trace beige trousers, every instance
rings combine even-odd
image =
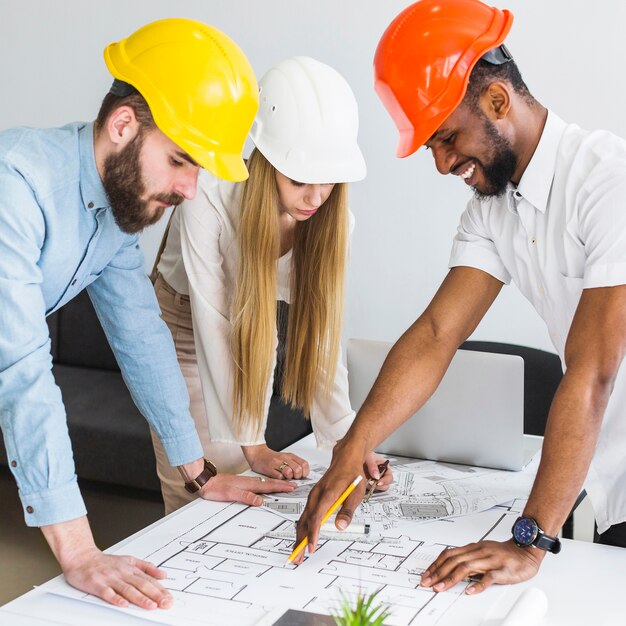
[[[158,274],[154,286],[163,317],[172,334],[180,367],[185,380],[190,398],[190,411],[196,426],[206,458],[213,462],[220,472],[239,473],[249,468],[239,445],[216,443],[211,441],[208,432],[206,415],[195,350],[190,302],[189,297],[178,293]],[[177,468],[170,466],[163,448],[156,434],[152,431],[152,438],[157,464],[157,472],[161,483],[166,515],[198,497],[185,491],[182,478]]]

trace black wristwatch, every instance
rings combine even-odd
[[[552,553],[557,554],[561,551],[561,543],[558,537],[546,535],[534,518],[527,516],[520,516],[515,522],[512,528],[512,532],[513,538],[516,544],[521,547],[535,547]]]
[[[202,487],[206,483],[217,474],[217,468],[209,461],[204,458],[204,467],[202,472],[194,479],[185,483],[185,489],[190,493],[197,493]]]

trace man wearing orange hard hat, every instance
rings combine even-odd
[[[27,525],[40,527],[70,584],[118,606],[137,605],[147,609],[170,606],[172,597],[157,581],[166,575],[151,564],[128,557],[104,555],[95,545],[77,484],[62,398],[51,372],[50,340],[45,318],[86,288],[137,405],[161,441],[171,465],[180,469],[180,487],[209,500],[237,500],[250,505],[261,505],[259,493],[294,490],[292,482],[219,474],[209,460],[203,460],[202,447],[189,411],[189,400],[168,328],[162,320],[138,242],[138,232],[158,220],[167,207],[194,197],[200,166],[219,177],[238,182],[248,177],[241,150],[258,108],[258,89],[253,70],[241,49],[227,35],[204,23],[186,19],[165,19],[146,25],[127,38],[105,48],[105,62],[115,79],[94,123],[76,123],[55,129],[16,128],[0,132],[0,302],[0,423],[12,472],[17,482]]]
[[[562,547],[557,536],[584,485],[593,505],[600,542],[626,547],[626,368],[619,368],[626,349],[626,212],[623,205],[626,186],[626,142],[607,132],[588,132],[563,121],[533,98],[504,42],[513,22],[512,14],[474,0],[420,0],[399,14],[382,36],[375,55],[375,89],[400,131],[397,155],[406,158],[422,146],[431,151],[439,173],[459,176],[473,191],[454,239],[448,274],[429,306],[393,347],[374,386],[345,438],[336,446],[331,467],[312,492],[298,527],[298,541],[307,536],[315,549],[321,517],[362,466],[364,455],[419,409],[435,391],[458,347],[470,336],[505,284],[514,282],[545,321],[565,372],[550,409],[539,470],[524,512],[513,525],[511,539],[505,542],[486,541],[444,551],[423,573],[421,585],[441,592],[469,576],[479,576],[466,593],[478,593],[494,583],[515,583],[534,576],[547,552],[557,554]],[[337,516],[337,527],[347,526],[362,494],[354,493]]]

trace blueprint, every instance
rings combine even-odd
[[[336,611],[342,592],[349,596],[378,591],[380,600],[390,605],[393,612],[386,625],[434,625],[450,606],[464,596],[464,583],[441,595],[419,587],[421,573],[444,548],[489,536],[499,527],[509,533],[514,518],[507,508],[497,507],[473,517],[471,525],[440,521],[414,527],[421,532],[385,533],[380,542],[361,543],[357,541],[321,540],[317,551],[300,565],[286,563],[294,541],[273,537],[277,532],[294,530],[291,522],[261,507],[255,508],[240,505],[199,501],[189,506],[112,552],[128,554],[153,562],[167,573],[167,579],[161,582],[175,596],[172,609],[146,612],[136,608],[116,609],[133,612],[144,619],[172,625],[233,624],[240,626],[259,623],[271,612],[281,607],[331,614]],[[78,591],[58,579],[47,584],[47,591],[102,605],[99,600]]]
[[[293,547],[294,526],[313,484],[326,467],[316,464],[309,479],[303,481],[297,492],[281,498],[268,497],[265,507],[246,507],[240,504],[197,501],[133,537],[108,553],[130,554],[158,565],[168,576],[162,583],[175,599],[172,609],[146,612],[136,608],[122,609],[146,620],[178,626],[274,623],[267,618],[278,610],[289,608],[326,614],[336,613],[342,593],[350,597],[377,591],[379,600],[389,605],[392,612],[385,624],[434,626],[454,603],[471,599],[464,595],[464,582],[440,595],[419,586],[421,574],[443,549],[486,538],[506,539],[528,490],[512,503],[495,506],[463,518],[459,515],[485,506],[489,490],[477,484],[489,480],[502,494],[521,491],[521,487],[505,487],[492,471],[422,462],[394,466],[397,484],[391,491],[374,497],[368,504],[361,506],[357,517],[373,526],[370,536],[361,540],[330,537],[320,540],[317,551],[298,566],[286,561]],[[103,604],[100,600],[78,591],[58,579],[46,585],[48,591],[84,601]],[[491,588],[491,601],[506,588]]]
[[[526,497],[532,486],[535,471],[517,472],[497,470],[431,461],[415,461],[407,459],[392,459],[394,482],[388,491],[375,494],[370,500],[359,507],[353,521],[359,523],[368,523],[375,532],[401,528],[406,525],[480,512],[520,497]],[[327,469],[321,465],[312,465],[310,475],[291,493],[266,498],[264,506],[282,516],[295,522],[300,516],[306,504],[306,499],[312,487]]]

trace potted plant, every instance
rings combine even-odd
[[[391,613],[389,605],[382,603],[376,602],[376,598],[380,590],[366,596],[359,593],[356,599],[356,604],[353,606],[349,598],[341,591],[340,613],[333,615],[337,626],[383,626],[385,620]]]

